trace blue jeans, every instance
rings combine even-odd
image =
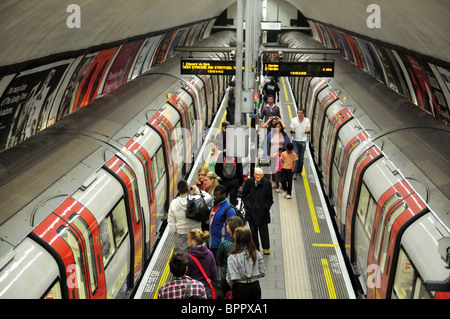
[[[306,146],[306,141],[292,141],[293,145],[294,145],[294,149],[293,151],[297,154],[298,158],[297,163],[296,161],[296,166],[294,170],[294,174],[301,174],[303,166],[304,157]]]

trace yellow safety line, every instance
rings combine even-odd
[[[309,207],[314,230],[316,233],[320,233],[320,229],[318,224],[317,217],[312,199],[312,196],[310,190],[308,181],[305,173],[303,174],[302,174],[304,185]],[[287,102],[288,98],[286,86],[283,78],[282,77],[282,81],[286,97]],[[288,110],[290,119],[291,122],[292,120],[292,113],[290,107],[290,105],[287,105]]]
[[[314,244],[311,246],[316,247],[339,247],[339,245],[337,244]]]
[[[289,100],[286,87],[284,80],[284,76],[282,79],[282,82],[285,94],[286,102],[290,101]]]
[[[283,88],[284,88],[286,102],[290,101],[289,100],[286,87],[284,79],[284,76],[282,79]],[[293,116],[291,111],[291,107],[290,103],[286,103],[287,108],[288,110],[290,121],[292,121]]]
[[[315,233],[320,233],[320,230],[313,202],[308,182],[305,171],[304,173],[303,171],[302,175],[306,194],[311,216],[312,222],[314,229]]]
[[[173,247],[167,261],[161,277],[154,295],[153,298],[153,299],[157,299],[159,290],[162,285],[166,283],[170,272],[169,262],[172,257],[173,251]]]
[[[328,260],[326,259],[321,259],[324,273],[325,278],[327,286],[330,299],[337,299],[335,290],[331,275],[330,269],[328,264]]]

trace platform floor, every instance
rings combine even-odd
[[[306,150],[302,176],[293,182],[292,199],[287,199],[281,194],[273,190],[274,203],[271,209],[271,222],[269,226],[271,254],[262,256],[266,269],[266,276],[260,279],[263,299],[356,299],[355,295],[342,253],[338,243],[327,207],[321,191],[317,174],[308,148]],[[173,250],[173,242],[172,237],[166,230],[148,268],[134,297],[138,299],[150,299],[157,298],[157,293],[160,286],[171,279],[168,267],[168,261]],[[280,107],[283,122],[289,127],[291,119],[296,115],[296,107],[287,79],[279,78],[279,85],[281,90]],[[217,130],[211,130],[211,134],[217,134],[219,126],[225,117],[222,109],[218,114],[213,125]]]

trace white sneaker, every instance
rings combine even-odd
[[[287,191],[284,191],[283,194],[284,197],[286,197],[287,193]]]
[[[291,195],[287,195],[286,198],[287,199],[291,199]]]

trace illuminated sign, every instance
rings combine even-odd
[[[236,65],[236,61],[222,60],[205,60],[191,59],[187,59],[181,58],[181,74],[194,74],[227,75],[235,75]]]
[[[263,74],[269,76],[288,76],[311,77],[334,77],[334,61],[326,61],[318,61],[296,62],[264,62],[263,70]]]

